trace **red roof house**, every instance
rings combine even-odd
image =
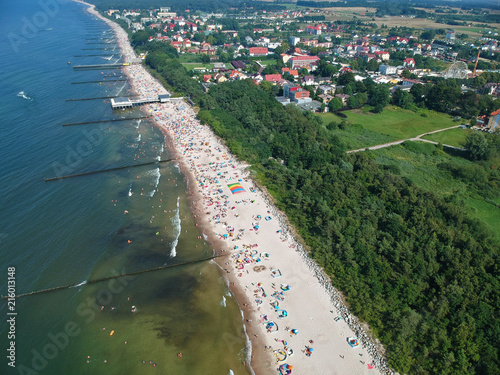
[[[264,47],[251,47],[250,49],[249,47],[249,52],[250,56],[266,56],[268,53],[268,48]]]

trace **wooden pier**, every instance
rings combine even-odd
[[[157,103],[162,103],[169,102],[171,99],[170,94],[164,94],[154,98],[143,98],[132,100],[127,97],[119,97],[111,99],[111,105],[113,109],[127,109],[146,104]]]
[[[107,169],[88,172],[81,173],[56,177],[48,178],[44,179],[45,182],[49,182],[64,179],[89,175],[101,173],[118,170],[126,169],[143,166],[162,163],[169,162],[177,159],[166,159],[164,160],[160,160],[132,165],[111,168]]]
[[[63,126],[71,126],[82,125],[99,123],[114,122],[143,119],[148,118],[148,116],[141,116],[139,117],[122,118],[118,119],[108,119],[93,121],[82,122],[74,123],[67,123],[61,125]]]
[[[111,276],[95,279],[85,281],[46,289],[19,294],[13,297],[9,296],[0,296],[4,300],[12,298],[17,298],[47,293],[59,290],[67,289],[73,287],[81,286],[120,278],[129,276],[133,276],[141,274],[177,267],[193,264],[209,261],[218,258],[227,256],[230,254],[221,254],[219,255],[214,255],[209,257],[205,257],[200,259],[192,260],[169,265],[165,265],[153,268]]]
[[[125,66],[131,65],[131,63],[122,63],[118,64],[107,64],[87,65],[77,65],[73,66],[74,71],[75,70],[92,70],[113,69],[119,69]]]
[[[107,48],[102,48],[96,47],[98,48],[82,48],[82,50],[110,50]]]
[[[86,98],[82,98],[68,99],[64,100],[67,102],[80,101],[97,100],[101,100],[110,99],[120,98],[117,96],[109,96],[107,97],[102,97]]]
[[[117,79],[113,80],[106,80],[94,81],[76,82],[71,82],[71,84],[82,84],[99,83],[107,83],[120,82],[127,81],[127,79]]]
[[[116,55],[117,54],[87,54],[83,55],[74,55],[73,57],[77,58],[84,57],[108,57]]]

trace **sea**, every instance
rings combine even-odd
[[[188,263],[212,255],[213,250],[190,210],[187,181],[175,161],[132,167],[137,164],[172,159],[161,132],[145,119],[129,119],[143,116],[140,109],[113,111],[106,97],[130,95],[130,87],[119,69],[76,70],[73,66],[120,63],[123,59],[109,26],[87,13],[84,5],[64,0],[3,0],[0,15],[0,161],[0,265],[0,289],[2,296],[48,290],[0,303],[0,374],[107,374],[209,374],[220,375],[249,373],[244,364],[250,352],[240,310],[217,264],[212,261]],[[44,179],[116,168],[126,168],[51,181]],[[62,126],[66,124],[129,118],[123,121]],[[188,262],[177,267],[161,268]]]

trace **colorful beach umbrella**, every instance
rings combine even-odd
[[[233,194],[245,192],[244,188],[238,183],[232,183],[234,184],[229,184],[227,185],[230,190],[232,193]]]

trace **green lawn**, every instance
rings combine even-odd
[[[458,128],[456,129],[452,129],[437,133],[422,137],[422,138],[434,141],[440,143],[454,146],[459,147],[463,147],[466,140],[466,136],[472,131],[468,129],[464,129]]]
[[[205,68],[208,70],[212,70],[214,66],[213,64],[194,63],[181,63],[188,71],[193,69],[196,68]]]
[[[277,62],[277,60],[273,59],[265,59],[263,60],[259,60],[260,64],[264,65],[262,66],[275,65]]]
[[[497,31],[499,30],[494,27],[490,28],[476,27],[454,27],[455,31],[459,30],[460,31],[464,33],[470,32],[472,33],[476,33],[483,34],[488,31],[490,30],[493,31]]]
[[[376,114],[369,113],[365,114],[361,111],[351,111],[343,112],[348,116],[348,120],[353,123],[362,125],[364,128],[381,134],[388,135],[397,139],[407,139],[427,132],[457,125],[450,116],[432,111],[424,111],[417,113],[408,110],[404,110],[397,107],[392,106],[386,108],[382,113]],[[426,114],[428,117],[421,117],[421,113]]]
[[[381,113],[377,114],[371,113],[365,108],[359,110],[342,112],[348,116],[347,120],[354,126],[348,127],[348,131],[334,131],[347,145],[349,149],[361,148],[385,143],[397,140],[410,138],[431,131],[457,125],[450,116],[430,111],[422,111],[418,113],[401,109],[397,107],[389,106]],[[322,119],[325,126],[332,121],[340,123],[343,119],[332,113],[326,113],[322,114],[318,114]],[[419,113],[425,113],[428,117],[422,117]]]

